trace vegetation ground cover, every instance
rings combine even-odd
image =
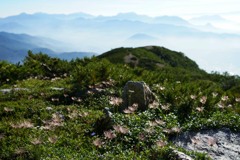
[[[216,72],[210,74],[198,68],[197,64],[180,53],[159,47],[153,47],[147,48],[141,47],[139,48],[121,48],[113,50],[99,57],[85,58],[66,61],[50,57],[42,53],[36,54],[29,53],[23,63],[13,64],[4,61],[0,62],[0,139],[0,159],[175,159],[173,149],[180,150],[196,159],[210,159],[206,154],[187,151],[174,145],[171,141],[172,137],[177,136],[182,132],[189,130],[195,130],[228,127],[234,132],[240,132],[240,76],[232,76],[227,73],[220,74]],[[118,108],[121,104],[122,90],[125,84],[129,80],[146,82],[157,96],[159,102],[150,105],[148,110],[141,112],[136,109],[130,113],[118,113]],[[140,64],[136,66],[125,64],[122,60],[126,54],[131,54],[140,59]],[[104,108],[108,108],[113,112],[110,126],[101,120],[105,117]],[[155,63],[162,63],[165,67],[157,67]],[[1,89],[10,89],[5,92]]]

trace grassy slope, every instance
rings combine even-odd
[[[168,67],[170,66],[173,67],[181,67],[187,70],[199,70],[198,65],[193,61],[184,55],[183,53],[170,50],[163,47],[153,46],[146,46],[148,47],[130,48],[120,48],[114,49],[99,56],[101,58],[107,58],[110,62],[115,63],[125,63],[124,61],[124,57],[130,54],[131,54],[137,57],[137,59],[141,62],[137,65],[145,68],[149,68],[156,67],[158,63]]]
[[[108,58],[112,63],[94,58],[78,60],[68,62],[50,58],[43,55],[29,55],[22,67],[0,62],[1,70],[1,84],[0,88],[25,88],[29,90],[13,91],[5,94],[0,92],[0,159],[118,159],[174,159],[171,147],[181,150],[170,142],[171,137],[179,134],[178,129],[182,131],[228,127],[235,131],[240,131],[240,102],[239,84],[239,78],[226,75],[208,74],[199,70],[195,63],[179,53],[173,52],[163,48],[155,47],[148,49],[144,48],[130,49],[118,48],[99,57]],[[110,103],[113,97],[121,98],[122,89],[127,80],[137,80],[146,82],[158,97],[160,104],[143,112],[136,111],[132,114],[124,114],[113,111],[113,125],[119,125],[128,129],[128,133],[121,133],[113,128],[106,128],[106,123],[100,119],[104,116],[103,109],[107,107],[114,110],[119,106]],[[129,51],[138,58],[165,64],[163,68],[154,67],[150,69],[144,64],[133,68],[123,64],[123,61],[115,59],[128,54]],[[184,151],[196,159],[208,159],[204,154]],[[115,138],[110,139],[100,131],[106,131]],[[161,147],[161,142],[165,142],[167,146]],[[156,58],[161,56],[166,58]],[[231,86],[226,88],[226,84]],[[56,88],[65,88],[60,90]],[[195,66],[193,70],[191,66]]]

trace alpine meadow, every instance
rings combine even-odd
[[[7,160],[53,160],[57,159],[102,160],[160,160],[212,160],[224,159],[231,160],[239,160],[240,150],[240,82],[239,57],[240,24],[238,20],[240,12],[236,6],[239,2],[232,0],[226,1],[222,0],[210,2],[197,0],[193,2],[156,0],[146,1],[122,1],[118,0],[114,3],[108,0],[102,2],[81,0],[77,2],[72,0],[32,1],[13,0],[12,2],[0,2],[0,80],[0,159]]]

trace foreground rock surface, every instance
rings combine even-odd
[[[127,82],[124,88],[123,95],[123,103],[122,110],[123,110],[134,104],[138,104],[138,109],[142,111],[147,110],[149,104],[153,102],[156,98],[156,97],[154,94],[146,84],[145,82],[138,82],[131,81]]]
[[[178,160],[194,160],[189,156],[187,155],[182,152],[175,150],[173,150],[173,153],[176,154],[177,157],[175,158]]]
[[[217,160],[240,160],[240,133],[234,133],[230,131],[231,130],[224,128],[226,129],[216,130],[205,130],[198,132],[186,132],[180,135],[176,138],[173,140],[175,144],[189,150],[207,153],[212,159]]]

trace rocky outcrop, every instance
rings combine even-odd
[[[139,62],[139,59],[135,56],[130,53],[130,54],[124,57],[124,62],[128,64],[132,64],[135,68],[138,64]]]
[[[173,148],[173,153],[174,153],[176,157],[174,157],[175,159],[180,160],[193,160],[191,157],[185,154],[184,153],[177,150],[174,150]]]
[[[123,101],[122,110],[123,110],[134,104],[137,104],[138,106],[138,110],[144,111],[145,110],[148,108],[148,105],[156,100],[156,96],[154,94],[146,84],[145,82],[136,82],[130,81],[128,82],[127,82],[124,88],[123,95]]]
[[[240,160],[240,133],[234,133],[230,131],[231,130],[224,128],[226,129],[216,130],[203,130],[199,132],[186,132],[180,135],[172,141],[175,143],[175,144],[188,150],[196,151],[201,152],[207,153],[212,159],[217,160],[223,159],[226,160]]]

